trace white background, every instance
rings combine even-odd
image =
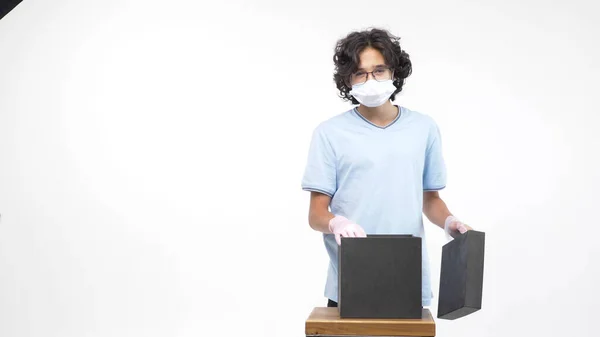
[[[392,30],[412,59],[414,71],[396,103],[433,116],[441,128],[449,174],[448,188],[441,194],[453,213],[475,228],[487,232],[483,310],[457,321],[436,320],[438,336],[596,336],[600,280],[598,203],[600,139],[598,135],[600,32],[595,1],[418,1],[246,1],[226,2],[114,0],[25,1],[0,21],[0,317],[0,337],[43,336],[303,336],[305,320],[313,307],[326,305],[323,291],[328,261],[320,234],[311,230],[307,223],[308,193],[300,188],[311,132],[318,123],[351,107],[339,99],[332,79],[334,43],[352,30],[376,26]],[[427,222],[434,294],[432,312],[436,315],[443,231]]]

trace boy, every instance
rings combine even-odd
[[[328,306],[337,306],[338,295],[337,256],[340,237],[364,237],[368,234],[410,234],[421,237],[423,245],[422,306],[429,306],[433,295],[431,290],[429,264],[425,241],[422,215],[453,236],[471,229],[452,215],[437,192],[446,186],[446,172],[438,127],[431,117],[391,103],[401,90],[405,80],[411,74],[412,66],[408,54],[400,48],[399,38],[380,28],[351,33],[337,43],[334,56],[335,70],[334,79],[342,98],[358,106],[321,123],[314,131],[302,184],[303,190],[310,191],[309,224],[315,230],[323,233],[324,242],[330,261],[324,295],[328,298]]]

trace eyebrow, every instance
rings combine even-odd
[[[376,65],[372,68],[387,67],[387,65],[385,64],[379,64],[377,65]],[[365,71],[366,69],[359,67],[358,70],[362,70]]]

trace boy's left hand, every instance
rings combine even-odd
[[[445,224],[445,232],[451,236],[454,237],[458,235],[458,233],[463,234],[469,230],[473,230],[470,226],[463,223],[460,220],[453,216],[450,216],[446,219]]]

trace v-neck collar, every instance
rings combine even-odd
[[[353,112],[360,118],[365,122],[374,127],[380,129],[386,129],[393,125],[398,121],[402,114],[402,109],[403,108],[398,105],[393,105],[398,108],[398,112],[396,117],[395,118],[395,119],[385,126],[380,126],[371,122],[358,111],[357,107],[353,108]]]

